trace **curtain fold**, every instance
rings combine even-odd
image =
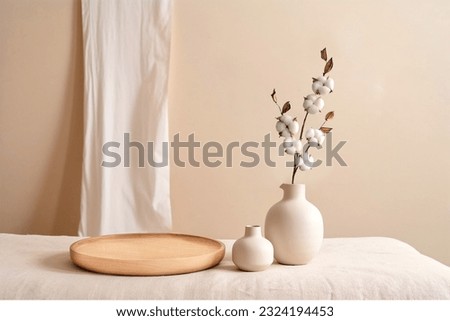
[[[170,44],[171,0],[82,0],[82,9],[85,75],[84,120],[84,145],[81,208],[79,236],[88,236],[135,232],[168,232],[171,228],[170,185],[168,153],[168,124],[168,83]]]

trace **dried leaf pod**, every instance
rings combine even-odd
[[[324,75],[331,71],[333,67],[333,58],[330,58],[326,64],[324,68],[324,72],[323,75]]]
[[[288,101],[283,105],[281,113],[283,114],[290,110],[291,108],[291,106],[289,101]]]
[[[334,118],[334,111],[331,111],[327,113],[325,117],[326,122],[327,121],[330,120]]]
[[[333,128],[327,127],[323,127],[319,128],[319,130],[326,134],[330,132],[332,129]]]
[[[327,51],[325,47],[322,51],[321,49],[321,58],[325,61],[327,61],[328,57],[327,59]]]

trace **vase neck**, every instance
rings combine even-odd
[[[303,184],[283,184],[279,187],[282,188],[284,192],[283,199],[305,199],[305,185]]]
[[[257,225],[247,225],[245,228],[245,235],[246,237],[255,236],[261,236],[262,234],[261,230],[261,226]]]

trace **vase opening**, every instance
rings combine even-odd
[[[305,191],[306,189],[305,184],[282,184],[280,187],[284,192],[283,198],[286,199],[299,198],[297,197],[304,198],[305,198]]]
[[[261,226],[259,225],[246,225],[245,230],[245,236],[258,236],[262,235],[261,230]]]

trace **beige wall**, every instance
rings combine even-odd
[[[277,111],[268,97],[275,86],[280,100],[289,100],[299,114],[303,95],[308,94],[311,77],[319,74],[322,67],[318,52],[325,44],[335,60],[333,75],[337,83],[335,93],[327,98],[327,102],[337,114],[333,123],[335,141],[348,141],[340,154],[350,166],[321,167],[298,175],[297,182],[307,183],[307,197],[321,209],[325,222],[326,236],[390,236],[408,242],[420,251],[450,265],[450,124],[450,44],[448,40],[450,5],[447,1],[351,1],[237,0],[174,0],[173,40],[170,91],[170,130],[185,139],[192,132],[200,142],[217,141],[225,145],[233,141],[261,141],[266,133],[271,132],[274,138],[274,119]],[[77,0],[0,0],[0,63],[1,193],[0,232],[56,234],[75,234],[78,222],[82,136],[82,51],[80,5]],[[289,181],[290,170],[282,167],[272,168],[262,165],[255,168],[243,168],[238,165],[241,156],[234,152],[234,167],[171,167],[174,231],[224,238],[239,237],[245,224],[263,224],[267,209],[281,197],[280,183]],[[311,125],[318,125],[318,118],[313,118]],[[272,157],[279,162],[286,158]]]
[[[81,17],[81,6],[78,0],[0,0],[0,151],[0,183],[0,232],[52,234],[74,234],[77,230],[79,212],[82,147],[83,97],[83,75]]]

